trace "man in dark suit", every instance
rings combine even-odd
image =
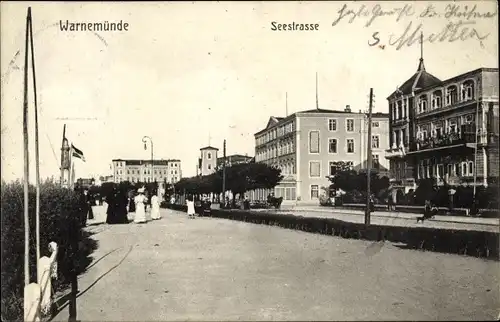
[[[92,208],[91,202],[91,198],[90,196],[87,188],[84,188],[80,201],[81,205],[81,222],[82,226],[86,226],[87,222],[87,217],[88,219],[92,219],[94,218]]]

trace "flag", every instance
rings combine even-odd
[[[77,148],[72,144],[71,146],[72,152],[72,157],[80,158],[83,162],[85,162],[85,158],[83,152]]]

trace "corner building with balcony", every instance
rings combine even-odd
[[[425,71],[422,58],[417,73],[388,98],[390,115],[390,147],[385,156],[390,160],[391,180],[394,187],[406,193],[411,189],[416,189],[419,179],[432,179],[436,185],[480,185],[485,186],[498,180],[498,69],[480,68],[442,81]]]
[[[327,188],[331,184],[329,180],[334,162],[343,161],[349,162],[354,170],[363,171],[367,165],[367,150],[368,116],[360,111],[356,113],[351,111],[350,107],[346,106],[345,110],[314,109],[295,113],[285,118],[271,117],[264,129],[255,134],[255,161],[264,163],[280,168],[284,177],[278,186],[273,191],[276,197],[283,197],[284,203],[291,202],[301,204],[318,203],[319,197],[323,192],[323,188]],[[388,174],[389,163],[384,157],[388,144],[387,134],[389,125],[388,115],[381,113],[372,113],[372,143],[373,167],[382,175]],[[270,191],[265,191],[260,189],[249,193],[250,200],[265,200]]]

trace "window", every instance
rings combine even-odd
[[[467,168],[467,164],[468,163],[464,162],[462,164],[462,173],[460,173],[464,176],[467,176],[468,175]]]
[[[210,169],[211,171],[211,165],[209,163],[207,167],[209,171]]]
[[[354,132],[354,120],[352,119],[347,119],[346,122],[346,131],[349,132]]]
[[[468,175],[470,176],[474,176],[474,163],[473,161],[469,161],[468,164]]]
[[[464,100],[464,101],[473,99],[474,85],[474,83],[470,80],[465,82],[464,82],[461,87],[461,99]]]
[[[457,131],[457,126],[456,121],[452,120],[450,121],[449,122],[449,132],[452,133],[456,133]]]
[[[436,128],[435,131],[435,137],[440,138],[442,134],[442,129],[440,128]]]
[[[377,120],[376,122],[372,122],[372,127],[377,128],[379,127],[379,123]]]
[[[319,198],[319,186],[317,185],[311,185],[311,199],[315,199]]]
[[[419,99],[418,104],[420,113],[424,113],[427,112],[427,98],[425,96],[421,96]]]
[[[451,86],[446,89],[446,94],[445,101],[446,105],[451,105],[457,102],[457,87],[455,86]]]
[[[317,161],[310,161],[309,166],[310,173],[309,176],[312,177],[320,177],[321,175],[321,163]]]
[[[320,148],[319,144],[320,142],[319,135],[319,131],[311,131],[309,134],[309,153],[320,153]]]
[[[447,167],[447,172],[448,176],[455,176],[455,166],[454,168],[453,164],[448,164]]]
[[[373,135],[372,138],[372,148],[377,148],[377,150],[380,146],[379,137],[378,135]]]
[[[442,178],[444,175],[444,166],[442,164],[438,164],[437,169],[437,176],[438,178]]]
[[[347,153],[354,153],[354,139],[347,139]]]
[[[335,175],[337,167],[336,168],[336,164],[335,161],[330,161],[329,164],[329,175],[331,176]]]
[[[207,157],[209,160],[213,157],[212,156],[211,152],[209,152],[207,153]]]
[[[379,155],[377,154],[373,154],[372,157],[372,167],[375,169],[379,169],[380,167],[379,159]]]
[[[332,138],[330,139],[329,140],[329,153],[337,153],[337,139]]]
[[[337,129],[337,120],[335,119],[329,119],[328,122],[329,131],[336,131]]]
[[[440,89],[432,94],[431,106],[433,109],[442,107],[441,106],[441,102],[442,96]]]

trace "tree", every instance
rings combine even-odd
[[[367,185],[367,172],[357,172],[353,170],[347,162],[340,161],[333,164],[332,174],[329,178],[332,184],[331,187],[336,190],[340,189],[347,192],[361,192],[366,191]],[[379,177],[377,173],[373,172],[370,172],[370,188],[371,192],[377,195],[382,191],[389,188],[389,178],[385,177]]]
[[[242,195],[247,191],[259,188],[265,188],[270,189],[275,187],[282,179],[281,170],[262,163],[242,163],[226,167],[226,189],[232,191],[234,196],[238,194]],[[184,178],[175,184],[176,191],[180,191],[192,194],[221,193],[222,191],[223,169],[218,169],[215,173],[205,176],[197,176],[188,178]]]

